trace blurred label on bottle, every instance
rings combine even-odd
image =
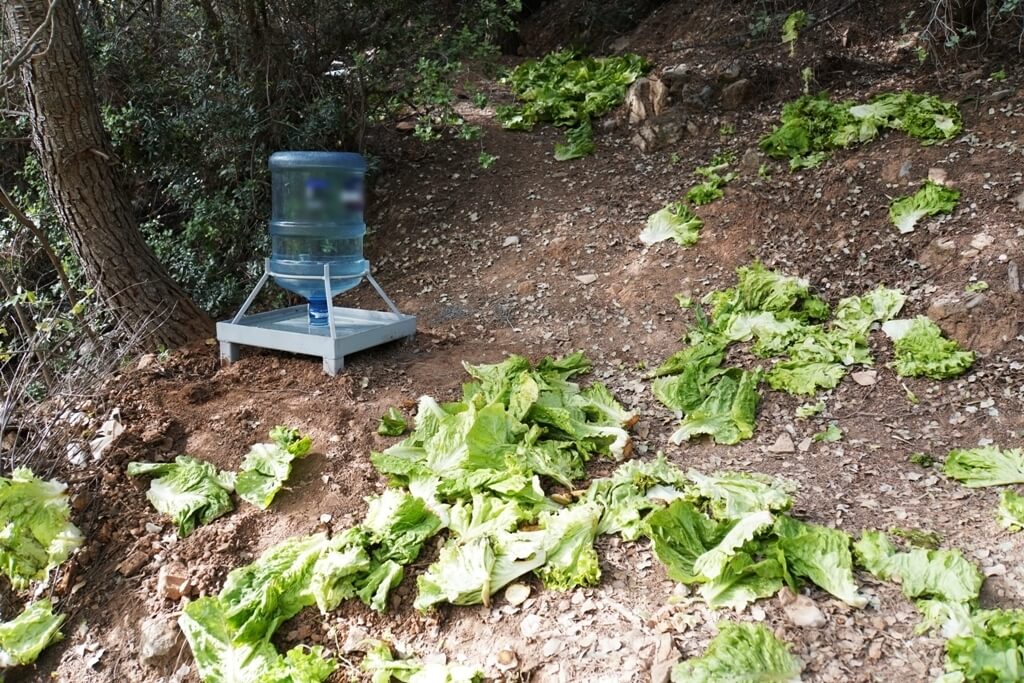
[[[308,178],[305,183],[305,190],[306,208],[309,210],[322,210],[325,205],[325,200],[327,196],[328,184],[326,180],[321,178]]]

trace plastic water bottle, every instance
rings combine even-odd
[[[278,285],[307,299],[310,327],[328,326],[329,304],[322,277],[325,264],[330,264],[331,297],[358,285],[367,267],[362,248],[366,225],[363,220],[365,161],[362,156],[353,153],[288,151],[272,154],[269,163],[272,181],[272,214],[270,224],[272,243],[271,269]],[[300,279],[294,276],[314,276],[319,279]]]

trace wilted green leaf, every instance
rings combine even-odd
[[[234,488],[234,474],[217,470],[212,464],[185,455],[177,457],[173,463],[151,463],[133,462],[128,464],[127,471],[128,476],[155,475],[146,496],[156,510],[170,517],[176,524],[179,536],[185,537],[197,527],[208,523],[233,509],[230,493]]]
[[[685,661],[675,666],[671,674],[671,683],[722,683],[761,682],[794,683],[800,681],[801,662],[790,653],[786,645],[780,641],[762,624],[719,622],[719,633],[711,643],[703,656]]]

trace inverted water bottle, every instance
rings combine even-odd
[[[330,297],[357,286],[368,268],[362,250],[365,231],[363,216],[366,163],[362,156],[354,153],[289,151],[272,154],[269,161],[272,183],[272,211],[270,225],[272,248],[270,268],[278,285],[305,298],[308,305],[308,320],[311,327],[327,327],[331,308],[324,276],[326,264],[330,274]]]

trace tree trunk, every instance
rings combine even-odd
[[[50,28],[21,68],[32,129],[33,143],[40,159],[44,177],[53,205],[92,286],[126,330],[143,336],[149,343],[176,346],[211,333],[211,321],[175,283],[147,245],[139,229],[125,186],[115,171],[113,150],[102,123],[74,0],[57,0]],[[44,20],[49,4],[48,0],[4,0],[4,20],[14,45],[21,47]]]

